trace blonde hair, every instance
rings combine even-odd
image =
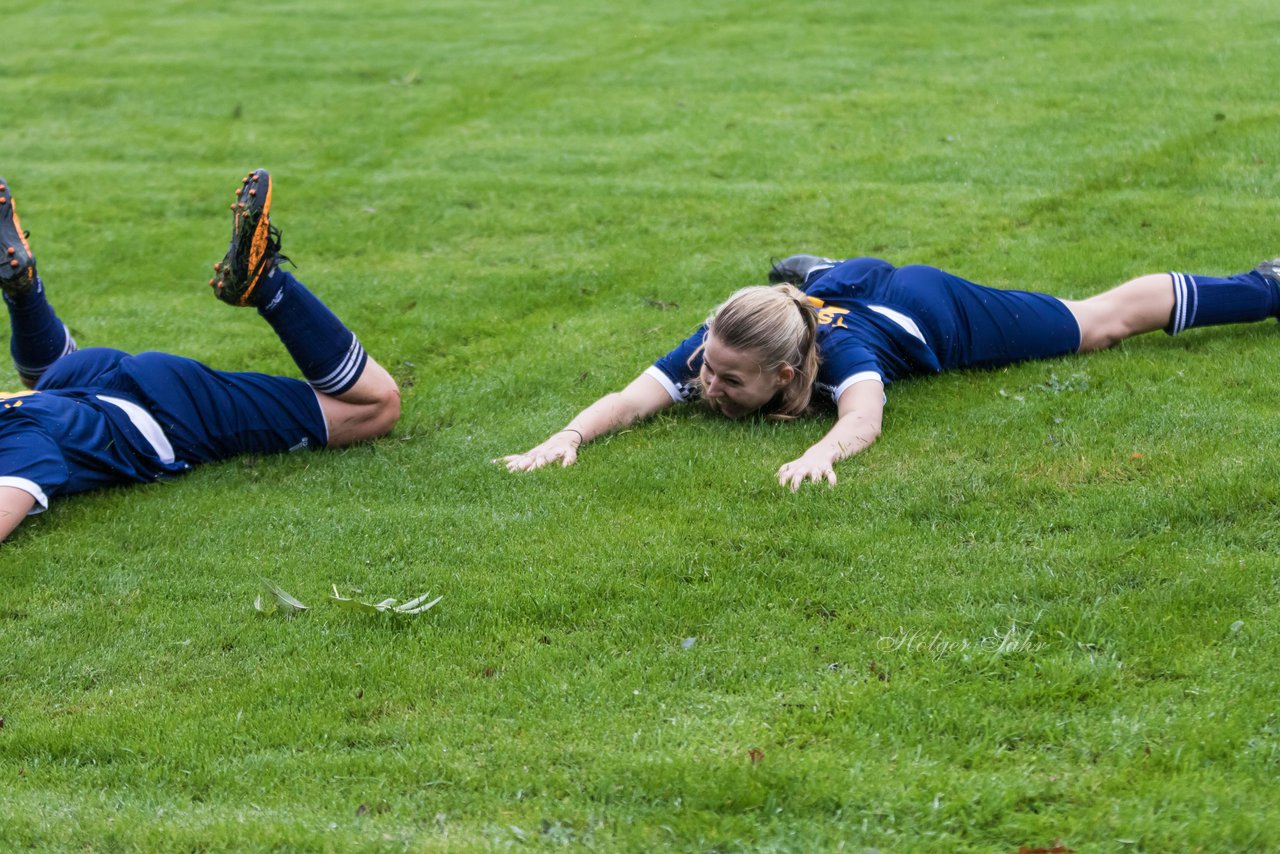
[[[756,286],[739,289],[713,311],[706,321],[707,335],[714,334],[719,342],[730,348],[751,353],[759,362],[762,371],[771,372],[788,365],[796,372],[791,382],[779,392],[778,403],[766,416],[776,420],[792,420],[802,415],[808,409],[819,362],[816,344],[817,314],[815,308],[803,292],[788,283],[775,286]],[[690,361],[702,354],[701,346]]]

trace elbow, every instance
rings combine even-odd
[[[623,392],[612,392],[603,398],[608,411],[612,413],[610,429],[614,429],[627,426],[643,418],[645,414],[640,407]]]
[[[862,435],[862,448],[867,448],[874,444],[879,438],[881,434],[881,428],[879,424],[869,424]]]

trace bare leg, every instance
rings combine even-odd
[[[339,447],[387,434],[395,426],[400,414],[400,394],[396,382],[380,364],[369,358],[356,382],[348,389],[336,395],[316,393],[328,427],[328,447]]]
[[[1080,327],[1081,336],[1080,353],[1107,348],[1131,336],[1162,329],[1169,323],[1174,306],[1174,294],[1171,274],[1159,273],[1138,277],[1107,291],[1084,300],[1063,302],[1075,317]]]
[[[1262,263],[1253,270],[1225,277],[1176,273],[1146,275],[1127,282],[1111,290],[1082,301],[1065,303],[1076,318],[1081,330],[1081,352],[1106,348],[1130,336],[1159,329],[1173,336],[1192,328],[1218,325],[1256,322],[1280,316],[1280,259]]]

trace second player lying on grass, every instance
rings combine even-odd
[[[0,284],[11,321],[11,354],[21,378],[31,391],[0,395],[0,540],[30,514],[46,509],[52,498],[110,484],[151,481],[181,474],[193,466],[251,452],[261,454],[342,446],[390,432],[400,414],[399,390],[391,376],[366,353],[354,334],[314,295],[281,266],[279,231],[270,223],[271,179],[264,169],[247,175],[237,192],[230,245],[210,284],[218,298],[234,305],[255,307],[277,334],[307,381],[258,373],[217,371],[191,359],[154,351],[133,355],[110,348],[80,349],[50,303],[6,183],[0,182]]]

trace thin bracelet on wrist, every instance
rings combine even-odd
[[[582,433],[582,432],[574,428],[565,428],[558,432],[572,432],[577,434],[579,438],[579,446],[585,442],[585,438]]]

